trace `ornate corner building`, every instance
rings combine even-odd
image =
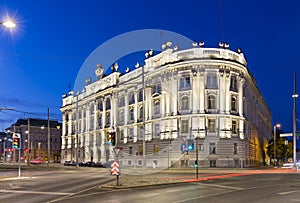
[[[191,167],[197,159],[200,167],[246,167],[270,162],[266,154],[266,148],[268,141],[272,136],[272,118],[271,113],[247,67],[247,63],[241,50],[235,51],[229,50],[227,44],[220,43],[218,48],[204,48],[202,42],[198,45],[194,43],[191,49],[179,50],[168,43],[163,45],[163,51],[153,56],[153,50],[145,54],[145,64],[140,66],[137,62],[134,70],[126,69],[126,73],[119,73],[117,64],[113,65],[111,74],[104,75],[101,65],[97,66],[95,73],[99,79],[91,83],[91,79],[87,79],[84,91],[75,95],[71,92],[63,97],[63,103],[61,110],[63,119],[62,128],[62,162],[66,160],[92,161],[106,162],[115,159],[115,148],[122,149],[118,158],[123,167],[136,167],[140,166],[153,167]],[[109,136],[112,132],[116,134],[115,147],[109,143]]]

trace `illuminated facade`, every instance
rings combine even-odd
[[[84,91],[75,95],[71,92],[63,97],[63,104],[61,108],[63,120],[62,135],[62,162],[66,160],[75,160],[77,148],[79,161],[95,161],[106,162],[114,159],[113,147],[108,144],[108,135],[111,131],[116,133],[116,145],[122,148],[119,159],[123,166],[172,167],[190,167],[195,163],[197,150],[198,154],[199,167],[242,167],[252,166],[265,162],[269,163],[265,152],[268,141],[272,136],[271,113],[255,83],[255,79],[249,74],[246,60],[240,50],[236,52],[229,50],[227,44],[222,44],[217,48],[204,48],[202,42],[199,46],[194,43],[192,49],[180,50],[176,47],[172,47],[171,43],[167,43],[159,54],[147,53],[144,66],[137,64],[134,70],[121,74],[116,63],[111,74],[104,76],[102,67],[98,65],[96,72],[98,80],[92,82],[88,78]],[[78,134],[78,149],[76,140]]]

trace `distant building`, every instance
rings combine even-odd
[[[14,132],[21,134],[21,156],[26,160],[28,160],[28,154],[30,159],[30,160],[34,160],[47,161],[48,159],[48,120],[45,120],[30,118],[26,119],[18,119],[16,123],[13,124],[8,128],[5,129],[12,134]],[[50,162],[60,162],[61,140],[61,124],[57,121],[50,120],[49,124],[50,134]]]
[[[247,63],[241,50],[233,51],[229,50],[227,44],[220,43],[219,48],[204,48],[202,42],[199,46],[194,43],[192,48],[179,51],[177,47],[171,48],[171,43],[167,43],[161,53],[153,56],[150,52],[146,54],[145,65],[141,66],[137,64],[135,69],[131,71],[127,69],[125,74],[118,72],[118,65],[114,64],[112,73],[105,76],[102,68],[99,64],[96,73],[98,80],[92,83],[88,78],[83,92],[75,95],[71,92],[63,97],[63,104],[61,108],[63,121],[62,126],[62,160],[76,160],[76,149],[78,149],[78,161],[84,161],[91,160],[105,162],[115,159],[114,148],[109,142],[111,135],[116,135],[116,146],[122,147],[119,159],[122,166],[173,167],[188,167],[193,166],[198,157],[200,167],[239,167],[254,166],[264,162],[268,163],[269,159],[265,153],[268,141],[272,136],[272,118],[271,113],[258,88],[255,80],[249,72],[247,67]],[[78,144],[76,140],[78,134]]]
[[[1,156],[0,161],[5,162],[10,161],[12,157],[12,137],[8,134],[5,132],[0,132],[0,154]]]

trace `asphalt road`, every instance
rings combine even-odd
[[[97,187],[111,179],[112,177],[108,175],[109,173],[108,169],[90,168],[74,169],[76,168],[69,168],[66,170],[45,170],[43,169],[22,171],[22,179],[0,181],[0,202],[27,203],[39,203],[50,202],[53,200],[58,200],[62,197],[70,196],[75,195],[79,192],[87,191],[93,187]],[[8,175],[17,177],[17,170],[14,174],[10,169]]]
[[[116,190],[102,189],[97,187],[85,192],[63,197],[62,202],[87,202],[92,203],[96,202],[107,203],[117,202],[128,203],[153,203],[194,203],[203,202],[208,203],[212,202],[225,203],[247,203],[245,202],[254,203],[271,203],[300,202],[300,174],[260,174],[258,175],[254,175],[234,177],[223,179],[219,179],[207,181],[187,183],[183,183],[171,185],[157,186]]]
[[[109,188],[102,188],[101,185],[110,180],[115,180],[115,178],[109,175],[108,169],[88,168],[75,169],[69,168],[66,170],[42,170],[26,171],[21,174],[27,178],[19,180],[0,181],[0,202],[14,202],[30,203],[51,202],[94,203],[100,202],[107,203],[116,202],[133,203],[138,202],[173,203],[188,202],[186,203],[199,202],[216,202],[220,203],[224,202],[237,203],[256,202],[269,203],[300,202],[300,174],[296,172],[292,173],[273,173],[253,174],[238,176],[230,175],[225,178],[220,178],[197,182],[180,183],[176,184],[146,187],[117,189]],[[192,174],[176,173],[170,174],[159,174],[159,178],[163,176],[177,178],[185,176],[190,177]]]

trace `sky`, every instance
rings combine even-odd
[[[249,72],[255,76],[259,88],[273,115],[273,123],[281,123],[281,129],[286,132],[292,132],[293,110],[293,78],[294,72],[299,72],[297,78],[300,85],[300,64],[298,63],[300,42],[299,38],[300,34],[300,1],[296,0],[253,0],[249,1],[231,0],[172,0],[132,1],[116,0],[112,1],[90,0],[28,0],[24,1],[14,0],[0,0],[0,20],[3,21],[8,15],[17,22],[17,27],[12,31],[0,26],[0,108],[13,108],[18,111],[0,111],[0,130],[8,127],[19,118],[28,117],[47,118],[47,109],[50,108],[50,115],[51,119],[61,120],[60,108],[62,104],[62,95],[73,88],[78,72],[88,56],[99,46],[109,40],[124,33],[144,29],[159,29],[171,31],[187,37],[192,40],[205,42],[205,47],[217,47],[219,41],[230,43],[230,50],[242,49],[248,63]],[[132,62],[128,59],[127,66],[133,67],[137,60],[141,61],[145,58],[139,58]],[[300,116],[299,102],[297,102],[298,110],[297,117]]]

